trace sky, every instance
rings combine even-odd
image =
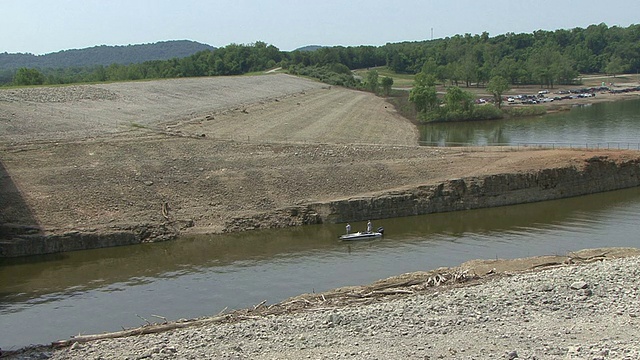
[[[529,33],[538,30],[570,29],[603,23],[623,27],[640,23],[640,0],[493,0],[489,1],[447,0],[263,0],[34,0],[0,0],[0,9],[3,15],[0,24],[0,52],[42,54],[101,45],[118,45],[141,44],[172,40],[190,40],[219,47],[231,44],[250,44],[260,40],[286,52],[306,45],[345,46],[373,45],[378,46],[390,43],[436,39],[458,35],[488,33],[492,36],[508,33]]]

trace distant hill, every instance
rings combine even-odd
[[[176,40],[153,43],[119,46],[110,46],[104,45],[81,49],[73,49],[42,55],[25,54],[21,53],[16,54],[0,53],[0,70],[11,70],[23,67],[32,68],[60,68],[102,65],[107,66],[115,63],[124,65],[154,60],[165,60],[173,58],[183,58],[204,50],[212,50],[216,48],[209,45],[187,40]]]
[[[322,48],[326,47],[327,46],[313,45],[309,45],[307,46],[301,47],[294,50],[295,51],[299,51],[303,52],[308,51],[308,52],[315,51]]]

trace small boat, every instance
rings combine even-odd
[[[384,228],[380,227],[375,231],[363,232],[357,232],[353,233],[345,234],[339,237],[340,240],[344,240],[348,241],[357,240],[369,239],[382,237],[384,232]]]

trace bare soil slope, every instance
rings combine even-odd
[[[166,123],[186,120],[263,101],[272,101],[277,98],[289,96],[324,87],[323,84],[285,75],[247,77],[220,77],[175,79],[90,85],[80,85],[57,87],[40,87],[0,90],[0,141],[19,141],[86,138],[143,128],[154,128]]]
[[[74,231],[104,231],[146,224],[173,223],[193,231],[224,232],[229,220],[306,202],[341,198],[436,182],[458,177],[511,172],[533,171],[543,168],[582,164],[595,153],[581,150],[526,150],[519,151],[428,148],[417,146],[417,130],[410,122],[400,116],[381,98],[366,93],[334,87],[286,75],[247,77],[186,79],[48,88],[0,90],[0,181],[0,224],[31,225],[46,233]],[[638,157],[636,152],[599,151],[596,155],[604,155],[614,159]]]

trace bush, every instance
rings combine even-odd
[[[352,76],[352,72],[351,71],[346,65],[339,63],[333,63],[335,64],[328,65],[328,69],[332,72],[345,75]]]
[[[396,110],[402,116],[414,122],[418,120],[419,115],[415,107],[414,103],[409,101],[409,92],[402,90],[392,90],[389,97],[385,100],[393,105]]]
[[[421,121],[428,122],[443,122],[466,121],[475,121],[501,119],[505,116],[502,111],[494,106],[488,105],[473,105],[470,110],[464,110],[460,109],[450,110],[445,106],[439,108],[434,110],[423,113],[420,117]]]
[[[545,106],[518,106],[516,107],[510,107],[502,109],[505,114],[510,117],[519,117],[536,116],[543,115],[547,113]]]
[[[36,69],[22,68],[17,70],[13,80],[14,85],[41,85],[44,83],[45,79],[44,75]]]
[[[298,66],[292,67],[289,68],[289,73],[299,75],[312,77],[328,84],[341,86],[355,88],[359,85],[359,81],[354,78],[350,70],[343,65],[339,64],[332,64],[319,67],[315,66],[302,67]],[[345,74],[345,68],[348,70]]]
[[[474,120],[487,120],[500,119],[504,117],[504,113],[498,108],[492,105],[479,105],[474,107]]]

